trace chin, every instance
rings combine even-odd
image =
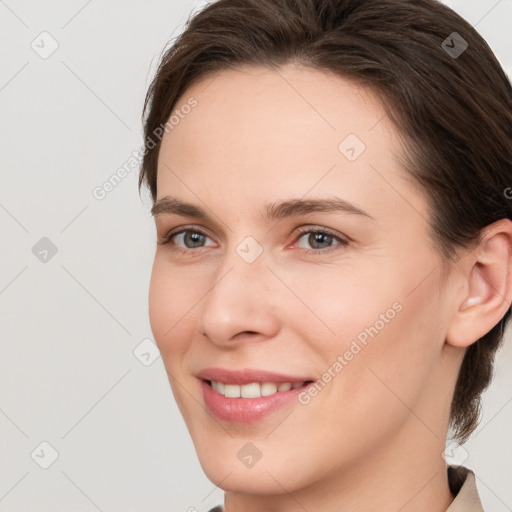
[[[204,472],[209,480],[224,491],[246,494],[281,494],[283,491],[283,486],[288,490],[292,490],[296,488],[296,484],[289,481],[290,476],[288,470],[266,466],[261,465],[258,469],[258,463],[253,468],[245,468],[240,465],[236,467],[232,467],[222,464],[217,461],[200,462]],[[294,474],[294,481],[298,475]]]

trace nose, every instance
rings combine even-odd
[[[279,311],[279,294],[277,289],[279,282],[268,268],[264,257],[260,257],[251,263],[246,261],[234,251],[231,255],[224,260],[223,264],[215,274],[210,290],[201,302],[199,321],[200,332],[216,345],[226,347],[231,347],[242,342],[268,339],[274,337],[280,328]]]

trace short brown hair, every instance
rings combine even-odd
[[[436,0],[218,0],[208,5],[190,18],[184,31],[162,55],[158,69],[146,95],[143,112],[144,133],[146,144],[168,120],[178,99],[192,84],[212,73],[248,65],[276,68],[289,62],[336,74],[368,86],[379,95],[404,143],[404,164],[412,179],[425,192],[429,205],[431,237],[443,258],[443,265],[455,261],[455,249],[478,243],[484,227],[502,218],[512,219],[512,206],[504,191],[512,182],[512,88],[509,80],[486,42],[471,25],[449,8]],[[481,394],[491,382],[495,352],[501,343],[510,314],[510,307],[499,323],[467,349],[459,373],[451,406],[450,423],[454,437],[463,443],[476,428],[479,420]],[[144,153],[139,180],[139,189],[144,182],[156,201],[157,162],[161,138]]]

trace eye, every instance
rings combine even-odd
[[[332,232],[326,228],[318,227],[314,229],[310,227],[304,227],[299,230],[298,245],[305,254],[319,254],[329,252],[336,250],[336,246],[343,247],[348,245],[348,241]],[[211,238],[205,232],[197,228],[185,228],[170,233],[165,236],[162,241],[156,242],[160,245],[169,245],[170,249],[185,253],[204,248],[206,240]],[[300,243],[303,238],[306,244],[313,246],[313,249],[304,248]],[[339,242],[333,245],[333,241]],[[209,244],[214,246],[216,244]]]
[[[165,236],[163,240],[157,243],[160,245],[168,245],[174,250],[178,250],[184,252],[194,249],[200,249],[205,246],[202,245],[209,236],[204,232],[197,228],[190,229],[183,228],[178,231],[171,232]],[[180,241],[184,246],[177,246],[173,239]]]
[[[348,240],[336,235],[326,228],[320,227],[313,229],[309,227],[304,227],[299,232],[299,241],[304,238],[307,244],[313,245],[313,249],[302,249],[307,254],[319,254],[329,252],[336,250],[335,247],[339,246],[343,247],[348,245]],[[332,245],[333,240],[338,241],[338,244]],[[305,235],[309,235],[306,238]]]

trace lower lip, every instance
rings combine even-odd
[[[206,404],[211,413],[217,418],[224,421],[247,424],[255,422],[260,420],[293,401],[297,399],[297,396],[313,383],[307,385],[302,387],[281,392],[277,392],[272,395],[256,398],[228,398],[217,392],[205,381],[201,380],[203,395]]]

